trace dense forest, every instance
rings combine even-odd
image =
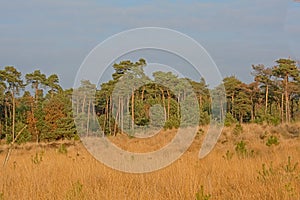
[[[290,123],[300,120],[299,104],[300,92],[300,70],[296,61],[289,59],[276,59],[274,66],[268,67],[261,64],[252,66],[253,83],[248,84],[244,83],[235,76],[229,76],[222,80],[227,94],[217,107],[220,111],[219,117],[213,116],[212,103],[212,93],[218,93],[222,86],[210,89],[203,78],[197,81],[186,78],[180,78],[172,73],[158,71],[153,73],[153,80],[146,76],[143,69],[148,65],[144,59],[140,59],[136,63],[128,60],[113,64],[114,72],[110,81],[101,84],[99,88],[88,80],[82,80],[79,88],[63,90],[59,83],[59,78],[55,73],[48,77],[39,70],[23,75],[14,66],[8,66],[0,71],[0,136],[2,141],[10,142],[14,140],[19,143],[30,141],[50,141],[62,139],[79,139],[77,132],[89,134],[97,132],[98,123],[106,135],[113,135],[124,132],[129,133],[142,127],[164,127],[165,129],[174,128],[196,124],[203,125],[209,124],[212,118],[218,118],[228,126],[235,123],[264,123],[274,125],[282,123]],[[222,116],[226,117],[222,120]]]

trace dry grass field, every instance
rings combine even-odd
[[[149,199],[153,200],[168,199],[253,199],[279,200],[288,199],[300,199],[300,168],[297,164],[300,160],[300,137],[293,137],[288,131],[293,132],[289,129],[298,131],[297,127],[271,127],[260,125],[244,125],[242,133],[236,133],[234,127],[224,128],[223,133],[218,143],[211,153],[203,159],[199,160],[198,155],[206,128],[199,132],[191,146],[180,159],[164,169],[150,173],[140,174],[132,174],[116,171],[102,164],[96,160],[88,153],[80,142],[60,142],[49,144],[26,144],[18,146],[12,151],[8,164],[0,170],[0,199],[27,199],[131,199]],[[174,135],[174,131],[165,131],[154,137],[142,140],[121,135],[108,138],[119,146],[130,151],[141,152],[153,151],[168,143]],[[266,143],[271,134],[279,139],[279,145],[266,146]],[[0,145],[0,159],[1,165],[5,157],[8,146]],[[244,141],[242,145],[240,141]]]

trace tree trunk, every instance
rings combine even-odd
[[[168,101],[167,104],[168,102],[167,109],[167,119],[171,118],[170,117],[170,100],[171,98],[169,90],[167,90],[168,97]]]
[[[121,133],[125,132],[124,131],[124,99],[122,96],[121,101]]]
[[[132,117],[131,115],[132,121],[131,123],[132,131],[134,131],[134,123],[135,125],[134,119],[135,121],[134,112],[134,105],[135,107],[134,100],[135,98],[134,89],[132,90],[131,101],[131,113]]]
[[[265,116],[267,114],[268,104],[268,97],[269,93],[268,95],[269,91],[269,87],[270,86],[266,85],[266,89],[265,98]]]
[[[106,122],[108,119],[108,114],[109,110],[108,112],[109,106],[109,99],[110,98],[106,97],[106,101],[105,114],[103,125],[103,137],[105,134],[106,126]]]
[[[4,107],[5,111],[4,109],[5,113],[5,131],[7,135],[8,127],[8,111],[7,104],[7,100],[5,97],[5,109]]]
[[[86,134],[88,137],[89,133],[89,126],[90,116],[90,112],[91,100],[89,100],[88,107],[87,123],[86,126]]]
[[[110,105],[110,107],[108,115],[108,119],[109,133],[112,134],[111,121],[111,120],[113,113],[113,105],[114,107],[112,100],[112,95],[110,95],[110,101],[109,99]]]
[[[82,111],[80,112],[84,113],[85,111],[85,107],[86,99],[86,95],[84,95],[84,97],[82,105]]]
[[[15,110],[15,106],[16,108],[15,102],[14,91],[12,91],[12,105],[13,103],[12,107],[13,111],[12,112],[12,137],[13,141],[15,137],[15,113],[16,115]]]
[[[162,100],[164,112],[164,117],[166,123],[167,120],[167,114],[165,102],[164,91],[165,90],[161,89],[162,96]]]
[[[285,104],[285,108],[286,114],[285,112],[286,116],[286,122],[289,123],[290,121],[290,117],[289,106],[289,102],[288,87],[288,77],[286,74],[285,81],[285,100],[286,100]]]
[[[177,117],[179,120],[180,114],[180,92],[177,97]]]
[[[117,133],[117,121],[119,114],[119,110],[118,108],[116,115],[116,117],[114,127],[114,132],[113,133],[115,137]]]
[[[284,109],[283,111],[284,105],[284,93],[282,93],[281,98],[281,121],[283,124],[284,118],[283,117],[284,113]]]
[[[142,100],[144,100],[144,98],[145,86],[143,86],[141,97]]]

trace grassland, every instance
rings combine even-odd
[[[192,145],[179,160],[164,169],[150,173],[142,174],[132,174],[116,171],[102,164],[96,160],[88,153],[80,142],[59,142],[48,144],[25,144],[18,146],[13,150],[7,165],[0,170],[0,199],[116,199],[229,199],[279,199],[300,199],[300,168],[297,164],[300,160],[300,138],[288,132],[297,132],[299,126],[289,127],[285,126],[273,127],[258,125],[244,125],[242,131],[237,131],[235,127],[229,127],[225,128],[219,142],[211,153],[203,159],[199,160],[198,155],[205,133],[206,127],[199,131]],[[164,131],[152,138],[141,140],[121,135],[109,139],[117,145],[128,150],[138,152],[145,152],[157,149],[169,142],[176,132],[172,131]],[[1,144],[0,149],[0,159],[1,165],[5,157],[8,146]],[[279,144],[265,145],[271,136],[276,136]]]

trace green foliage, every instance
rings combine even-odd
[[[228,150],[227,150],[225,155],[221,156],[226,160],[231,160],[234,154]]]
[[[25,128],[19,136],[16,141],[17,144],[25,143],[31,141],[32,137],[31,133],[29,132],[27,128]],[[16,133],[20,133],[18,132],[21,131],[26,125],[20,121],[19,120],[16,124]]]
[[[233,131],[233,134],[237,136],[241,134],[243,131],[243,126],[242,128],[241,124],[238,123],[238,125],[237,123]]]
[[[296,191],[295,187],[293,186],[291,182],[288,182],[290,183],[285,184],[285,190],[288,194],[291,199],[292,199],[296,198],[294,196],[297,194]]]
[[[227,112],[229,113],[226,113],[224,125],[227,127],[229,127],[234,124],[237,123],[237,120],[233,117],[231,113]]]
[[[68,151],[65,144],[60,144],[59,149],[58,147],[57,152],[63,154],[67,154],[68,152]]]
[[[75,124],[73,119],[72,116],[68,115],[69,116],[59,119],[58,119],[57,123],[57,127],[56,134],[55,134],[57,139],[60,138],[71,139],[75,137],[76,137],[77,133]]]
[[[210,116],[207,111],[200,111],[200,118],[199,125],[208,125],[210,122]]]
[[[172,119],[168,119],[165,123],[164,125],[164,129],[168,129],[177,128],[175,129],[179,128],[180,124],[180,123],[179,119],[175,118],[170,118]]]
[[[196,200],[209,200],[211,198],[211,194],[206,194],[204,191],[204,186],[201,185],[199,190],[196,194]]]
[[[72,188],[68,191],[67,190],[66,199],[68,200],[72,200],[76,199],[81,200],[79,199],[84,199],[83,186],[83,184],[79,181],[76,182],[72,184]]]
[[[267,115],[264,117],[266,122],[270,125],[276,126],[279,125],[281,120],[280,117],[268,114],[269,115]]]
[[[37,165],[41,163],[43,161],[43,157],[44,153],[43,151],[39,153],[37,151],[35,155],[36,156],[31,156],[31,160],[33,164],[37,164]]]
[[[279,145],[279,140],[275,135],[274,137],[273,135],[269,137],[266,143],[266,145],[270,147],[270,146],[275,145]]]
[[[146,62],[143,58],[135,62],[128,60],[122,61],[113,65],[114,71],[111,81],[101,84],[101,89],[97,90],[96,85],[86,80],[82,80],[82,85],[75,89],[63,90],[59,84],[59,78],[55,73],[48,77],[39,70],[35,70],[23,76],[14,66],[7,66],[0,70],[0,139],[4,139],[9,143],[24,126],[29,125],[18,138],[16,142],[20,144],[29,141],[51,141],[63,139],[78,139],[77,129],[80,134],[93,135],[98,134],[98,123],[95,119],[96,115],[105,134],[113,135],[125,129],[133,131],[138,128],[163,128],[167,129],[209,124],[211,119],[219,121],[223,119],[222,113],[226,113],[224,126],[231,126],[237,123],[254,122],[260,124],[278,125],[282,122],[290,122],[298,119],[300,72],[296,62],[290,59],[277,59],[275,67],[266,67],[262,65],[252,66],[253,70],[254,82],[249,84],[244,83],[234,76],[226,77],[223,81],[226,92],[226,96],[219,98],[216,103],[214,94],[222,93],[223,84],[211,90],[202,77],[198,82],[187,78],[180,78],[171,72],[165,72],[157,71],[153,73],[154,82],[143,72]],[[134,81],[124,81],[129,84],[122,87],[117,95],[121,102],[114,101],[112,95],[114,90],[121,78]],[[19,96],[20,91],[25,88],[24,81],[33,88],[32,92],[25,91],[23,96]],[[242,133],[242,125],[236,125],[233,132],[237,136]],[[271,146],[277,144],[276,138],[270,137],[265,145]],[[289,132],[296,138],[299,134],[299,128],[290,128]],[[74,124],[73,117],[79,121],[78,126]],[[125,116],[121,115],[127,110],[129,114]],[[72,102],[76,107],[72,111]],[[96,98],[92,97],[95,90]],[[90,111],[88,117],[85,111]],[[115,114],[119,113],[118,120]],[[72,94],[74,98],[71,103]],[[131,111],[134,111],[133,117]]]
[[[242,156],[246,156],[247,153],[246,144],[244,141],[240,141],[240,142],[236,144],[235,150],[238,155]]]
[[[157,104],[153,106],[150,109],[150,124],[152,127],[156,127],[159,128],[163,127],[165,123],[164,120],[164,113],[163,108],[159,105]]]
[[[298,166],[298,162],[294,163],[291,162],[291,158],[292,157],[288,156],[288,161],[286,165],[284,166],[283,167],[284,171],[287,173],[291,173],[295,172]]]
[[[275,174],[275,172],[273,168],[272,161],[269,167],[266,166],[266,164],[262,164],[262,170],[258,171],[258,175],[259,174],[257,178],[259,180],[265,181],[267,180]]]
[[[239,157],[240,158],[250,157],[254,156],[254,150],[251,150],[247,149],[247,145],[246,144],[243,140],[241,141],[240,142],[236,144],[235,150],[237,154]]]

